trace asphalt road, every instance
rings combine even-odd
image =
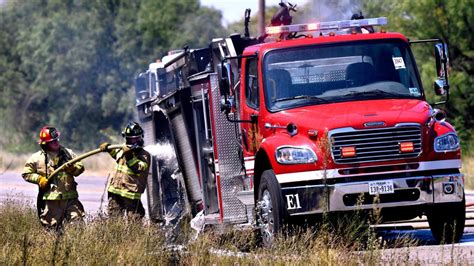
[[[468,207],[466,213],[467,219],[463,237],[461,243],[452,245],[437,245],[435,244],[428,226],[426,219],[418,219],[390,224],[386,224],[375,227],[378,236],[388,243],[393,243],[404,237],[409,237],[418,241],[418,245],[413,247],[404,247],[390,248],[391,244],[379,254],[376,255],[381,257],[382,261],[393,262],[395,259],[404,264],[474,264],[474,192],[466,191],[466,200]],[[89,217],[106,210],[107,202],[106,190],[107,176],[90,176],[82,175],[77,178],[79,196]],[[38,189],[36,185],[28,183],[23,180],[18,172],[6,172],[0,175],[0,204],[7,200],[12,200],[28,204],[35,205]],[[142,199],[146,212],[148,213],[146,196],[143,194]]]
[[[106,183],[107,185],[107,176],[93,176],[81,175],[75,179],[78,185],[79,199],[84,206],[86,213],[90,216],[96,215],[100,212],[106,212],[107,200]],[[0,175],[0,203],[6,200],[12,200],[29,204],[36,205],[36,198],[38,191],[37,185],[29,183],[23,180],[19,172],[6,172]],[[148,217],[148,208],[145,193],[142,196],[142,201]]]

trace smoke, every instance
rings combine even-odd
[[[361,11],[362,4],[362,0],[341,0],[337,1],[329,0],[322,0],[318,1],[314,0],[309,0],[306,4],[298,7],[298,12],[294,16],[296,23],[321,22],[327,21],[346,20],[350,19],[353,14]]]

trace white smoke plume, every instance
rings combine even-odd
[[[309,0],[306,4],[297,7],[298,12],[293,15],[295,23],[321,22],[328,21],[347,20],[351,18],[354,13],[359,13],[362,5],[360,0]]]

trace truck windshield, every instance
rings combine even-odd
[[[423,93],[411,54],[406,43],[400,40],[364,41],[337,44],[297,47],[270,51],[265,55],[263,63],[264,69],[265,100],[269,111],[275,111],[316,104],[361,100],[383,99],[392,98],[396,99],[405,98],[422,99]]]

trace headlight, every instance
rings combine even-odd
[[[459,147],[459,140],[458,136],[454,133],[449,133],[436,138],[435,137],[434,145],[434,149],[436,152],[440,152],[455,151],[460,148]]]
[[[287,147],[279,147],[275,153],[276,159],[279,163],[284,164],[300,164],[313,163],[317,161],[317,157],[315,153],[311,149],[303,147],[291,147],[285,146]]]

